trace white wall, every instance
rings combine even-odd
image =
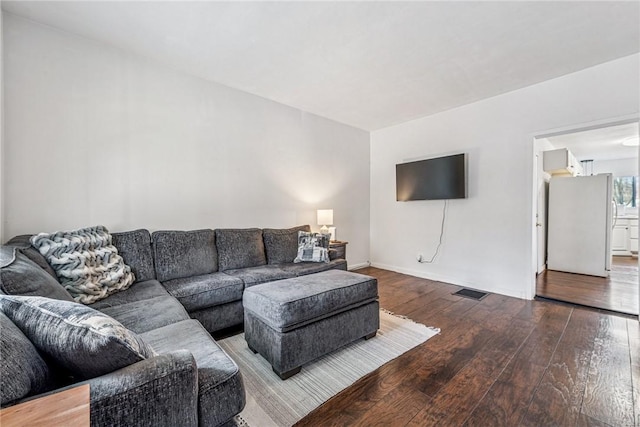
[[[532,256],[533,224],[533,137],[572,126],[580,128],[589,123],[639,114],[639,55],[633,55],[516,91],[427,117],[374,132],[371,136],[371,262],[376,266],[406,273],[518,297],[532,298],[535,267]],[[421,252],[430,257],[437,246],[443,201],[395,202],[395,164],[406,160],[456,152],[468,152],[468,199],[450,201],[443,244],[434,264],[421,264],[416,262],[416,253]]]
[[[104,223],[112,232],[142,227],[152,230],[236,227],[287,227],[309,222],[315,230],[315,209],[333,207],[337,238],[350,241],[347,253],[350,266],[367,262],[369,251],[369,133],[185,74],[103,44],[52,29],[5,13],[5,48],[6,180],[6,219],[5,240],[17,234],[68,229]]]
[[[593,174],[608,173],[612,173],[614,177],[633,176],[638,176],[638,158],[628,158],[626,159],[602,160],[597,160],[593,162]]]

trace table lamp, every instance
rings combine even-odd
[[[321,234],[330,234],[330,231],[327,225],[333,225],[333,209],[318,209],[317,212],[317,224],[322,226],[320,230]]]

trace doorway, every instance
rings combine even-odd
[[[537,296],[576,304],[634,315],[638,315],[638,257],[614,256],[610,276],[605,278],[550,270],[546,270],[537,276],[536,285],[536,292]]]
[[[536,229],[537,263],[536,296],[629,314],[638,315],[640,310],[640,283],[638,263],[638,218],[640,201],[638,120],[630,122],[536,138],[534,142],[536,179]],[[588,176],[609,173],[613,176],[613,198],[615,202],[610,233],[612,261],[608,277],[599,277],[562,271],[547,270],[546,265],[549,213],[549,183],[553,174],[563,174],[563,170],[545,171],[543,152],[564,149],[574,157],[574,170],[568,163],[565,175]]]

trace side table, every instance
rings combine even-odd
[[[346,245],[349,243],[346,241],[331,241],[329,247],[331,249],[332,249],[336,250],[338,259],[339,258],[346,259]]]
[[[86,384],[81,386],[35,399],[0,410],[0,423],[1,427],[39,426],[90,427],[90,386]]]

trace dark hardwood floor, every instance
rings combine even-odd
[[[632,257],[614,256],[610,275],[606,278],[547,270],[540,274],[537,279],[536,295],[561,301],[634,315],[639,314],[639,296],[640,290],[638,268],[638,258]]]
[[[380,306],[424,324],[441,328],[441,333],[361,379],[300,421],[297,426],[629,426],[640,426],[640,325],[635,317],[613,314],[557,302],[523,300],[492,294],[480,301],[450,295],[460,287],[373,268],[366,268],[357,271],[379,278]]]

